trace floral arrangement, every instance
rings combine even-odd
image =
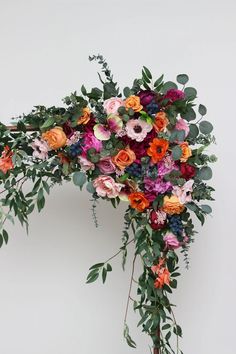
[[[28,217],[35,207],[40,211],[45,206],[45,194],[49,194],[52,187],[65,181],[72,181],[81,189],[85,184],[87,190],[92,196],[93,217],[97,227],[96,207],[99,197],[108,201],[115,207],[122,201],[128,205],[124,217],[125,223],[120,250],[106,262],[98,263],[91,267],[86,281],[91,284],[101,276],[103,283],[112,268],[110,260],[119,254],[123,254],[122,264],[125,268],[128,244],[134,243],[135,247],[124,325],[124,335],[131,348],[136,346],[128,331],[127,316],[130,302],[133,301],[134,309],[139,312],[141,318],[138,324],[152,339],[154,353],[175,353],[170,342],[172,333],[176,334],[177,342],[176,353],[182,353],[179,347],[179,339],[182,335],[181,327],[177,324],[173,311],[173,306],[168,297],[177,286],[177,279],[179,275],[178,258],[181,253],[188,267],[188,254],[189,246],[194,240],[195,231],[191,215],[193,212],[203,225],[206,215],[211,213],[211,206],[201,203],[202,200],[213,200],[212,195],[214,189],[206,183],[213,176],[209,164],[216,161],[216,156],[206,154],[207,147],[214,141],[212,124],[203,118],[207,111],[201,103],[198,107],[199,119],[194,109],[197,92],[193,87],[186,87],[188,76],[184,74],[177,75],[177,84],[171,81],[163,82],[163,75],[156,80],[152,80],[152,73],[144,66],[141,79],[134,79],[132,87],[125,87],[122,95],[104,58],[100,55],[89,58],[99,62],[104,79],[99,73],[102,89],[96,87],[88,91],[83,85],[79,95],[75,92],[65,98],[63,107],[51,107],[37,106],[28,114],[18,117],[15,125],[9,127],[0,124],[0,151],[1,217],[0,246],[8,241],[8,234],[5,228],[6,221],[13,221],[16,217],[28,230]],[[134,268],[138,258],[142,261],[143,271],[138,279],[134,281]],[[131,298],[131,290],[134,283],[137,287],[137,299]],[[31,192],[25,190],[25,181],[33,181]]]

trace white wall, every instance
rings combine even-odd
[[[192,85],[198,88],[200,102],[208,107],[208,118],[214,123],[218,144],[212,149],[220,158],[214,169],[215,176],[213,182],[217,189],[213,217],[208,220],[204,228],[198,227],[199,233],[191,251],[191,268],[188,272],[184,270],[174,300],[177,305],[177,317],[184,330],[184,339],[182,346],[186,354],[234,354],[235,314],[235,202],[235,149],[233,145],[235,124],[235,14],[236,6],[234,0],[216,1],[192,0],[167,1],[57,0],[32,1],[22,0],[0,0],[0,120],[8,124],[12,116],[29,111],[34,104],[54,105],[60,103],[60,99],[75,89],[79,89],[82,83],[89,87],[98,84],[96,74],[97,66],[88,62],[88,55],[100,52],[107,58],[121,86],[129,85],[132,79],[139,75],[142,64],[150,67],[156,76],[166,72],[166,79],[174,79],[177,73],[186,73],[190,75]],[[87,194],[70,185],[66,185],[62,188],[55,188],[43,213],[31,215],[30,237],[17,225],[12,228],[9,245],[0,249],[0,354],[108,354],[134,353],[122,340],[122,326],[130,269],[124,274],[120,267],[120,260],[114,261],[114,271],[106,285],[85,285],[87,270],[91,264],[106,259],[119,248],[122,225],[123,208],[116,211],[103,202],[98,209],[100,227],[97,231],[93,226]],[[130,320],[131,331],[138,344],[137,354],[149,353],[146,338],[136,327],[136,320],[131,309]]]

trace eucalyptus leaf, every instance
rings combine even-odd
[[[210,122],[206,121],[201,121],[199,124],[199,128],[201,133],[203,134],[207,134],[206,135],[211,133],[213,129],[213,125]]]
[[[209,166],[205,166],[201,168],[198,172],[197,177],[202,180],[210,180],[212,177],[212,171],[210,167]]]
[[[172,150],[172,156],[173,160],[179,160],[181,158],[182,154],[182,150],[180,146],[176,145]]]
[[[179,74],[177,77],[177,82],[183,85],[185,85],[189,80],[189,79],[188,75],[184,74]]]

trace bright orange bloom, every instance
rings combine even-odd
[[[5,146],[1,156],[0,159],[0,169],[5,175],[9,169],[10,170],[14,168],[13,162],[12,160],[13,152],[11,151],[9,146]]]
[[[170,215],[176,214],[180,214],[184,209],[185,208],[183,204],[181,204],[178,197],[173,195],[171,196],[165,196],[163,202],[162,210],[166,213]]]
[[[166,127],[169,123],[169,121],[165,112],[158,112],[155,117],[155,120],[153,125],[155,130],[157,131],[155,132],[160,132],[164,131]]]
[[[49,130],[42,134],[42,138],[46,141],[51,149],[55,150],[65,146],[67,139],[67,138],[62,128],[62,127],[57,126]]]
[[[169,143],[167,140],[163,139],[154,138],[152,142],[148,144],[151,146],[147,149],[147,153],[151,158],[153,163],[156,163],[162,160],[166,153],[169,147]]]
[[[112,159],[113,163],[121,170],[123,170],[128,166],[134,162],[136,158],[136,156],[133,150],[127,148],[119,151]]]
[[[127,109],[131,108],[134,110],[132,111],[138,112],[142,110],[143,108],[143,107],[140,102],[140,98],[138,96],[132,95],[128,97],[125,101],[125,106]]]
[[[79,125],[83,124],[84,125],[88,123],[90,119],[90,114],[91,112],[89,108],[88,107],[84,107],[86,108],[83,108],[83,112],[82,116],[79,117],[77,123]]]
[[[170,273],[168,269],[166,268],[162,268],[161,272],[159,272],[158,276],[154,283],[154,287],[160,289],[161,287],[162,289],[165,284],[168,285],[169,285],[170,281]]]
[[[181,162],[186,162],[191,155],[192,157],[192,151],[188,144],[188,142],[184,142],[180,144],[180,146],[182,150],[182,155],[180,159]]]
[[[131,193],[128,197],[130,202],[131,207],[139,211],[139,212],[143,212],[149,205],[150,203],[145,196],[144,193],[140,192],[133,192],[135,193]]]

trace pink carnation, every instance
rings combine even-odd
[[[113,163],[111,157],[107,156],[109,157],[105,157],[101,158],[97,165],[102,173],[105,174],[110,174],[115,172],[116,168],[116,167]]]
[[[172,89],[168,90],[164,97],[165,98],[166,98],[173,102],[177,100],[183,100],[185,97],[185,95],[183,91],[176,89]]]
[[[188,125],[186,121],[184,119],[180,118],[177,122],[175,126],[175,129],[178,130],[184,130],[185,134],[185,139],[189,133],[190,130]]]
[[[118,183],[116,183],[114,179],[112,177],[104,175],[102,175],[98,177],[93,181],[93,185],[96,190],[97,194],[102,197],[115,198],[118,196],[120,191],[123,186],[122,184]]]
[[[166,234],[163,239],[165,242],[166,247],[170,249],[176,249],[180,247],[180,243],[177,238],[173,233],[170,232]]]
[[[97,139],[92,132],[88,132],[84,134],[83,139],[83,154],[86,156],[87,151],[91,148],[93,148],[98,152],[100,152],[102,148],[102,142]]]
[[[107,114],[116,114],[118,111],[119,107],[124,106],[126,106],[125,105],[124,101],[120,98],[116,97],[112,97],[112,98],[105,100],[103,104],[104,109]]]

